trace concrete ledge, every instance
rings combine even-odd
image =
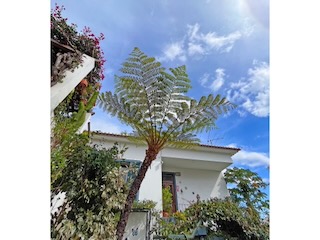
[[[73,72],[69,71],[70,70],[66,71],[65,76],[62,80],[62,82],[59,82],[55,84],[55,85],[51,87],[51,111],[53,111],[68,95],[80,82],[81,80],[87,76],[90,71],[94,68],[95,64],[95,59],[89,56],[84,54],[82,58],[83,61],[82,64],[75,68]]]

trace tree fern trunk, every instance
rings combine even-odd
[[[127,197],[125,206],[121,213],[120,219],[117,226],[117,231],[116,235],[118,240],[122,240],[124,234],[125,228],[127,224],[130,212],[132,208],[132,205],[136,195],[139,190],[146,173],[153,160],[155,160],[159,151],[156,150],[149,147],[147,148],[145,158],[134,181],[131,186],[129,193]]]

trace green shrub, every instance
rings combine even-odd
[[[269,224],[261,219],[260,215],[248,208],[241,207],[229,198],[223,199],[212,198],[214,199],[200,201],[193,204],[185,210],[185,214],[190,222],[197,222],[201,221],[207,227],[209,235],[221,235],[228,238],[235,237],[239,239],[262,240],[269,239]]]
[[[115,239],[116,226],[119,218],[119,214],[124,205],[128,189],[128,187],[124,181],[123,175],[119,165],[115,160],[119,152],[116,145],[110,149],[98,149],[85,144],[87,140],[83,135],[75,135],[72,139],[72,144],[69,148],[62,151],[60,155],[65,157],[65,165],[60,174],[52,183],[52,193],[66,192],[66,203],[62,206],[58,215],[52,216],[51,229],[51,233],[52,239],[88,239],[91,237],[95,239]],[[52,160],[55,161],[54,155]]]

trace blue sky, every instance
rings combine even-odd
[[[182,65],[186,65],[192,87],[188,95],[197,99],[204,95],[212,93],[227,96],[229,100],[237,104],[238,108],[226,116],[221,117],[217,122],[218,128],[207,133],[198,134],[203,144],[240,147],[242,150],[233,157],[234,166],[248,168],[258,173],[265,181],[269,182],[269,28],[269,0],[263,0],[233,0],[224,1],[218,0],[179,0],[139,1],[95,0],[93,1],[51,1],[51,9],[57,4],[66,8],[62,15],[68,18],[69,23],[76,23],[81,31],[85,25],[90,27],[95,34],[103,33],[106,38],[101,44],[107,61],[105,65],[105,78],[101,91],[113,90],[114,78],[120,67],[134,47],[138,47],[149,56],[155,56],[166,68]],[[129,127],[120,124],[118,120],[96,108],[95,113],[91,120],[91,129],[106,132],[120,133],[124,131],[130,131]]]
[[[4,1],[3,12],[0,16],[3,36],[0,40],[2,48],[3,90],[0,99],[2,103],[2,115],[0,122],[2,128],[1,169],[7,169],[0,174],[0,183],[3,196],[0,200],[1,212],[0,218],[5,220],[1,233],[2,238],[11,239],[13,231],[17,238],[43,239],[50,235],[50,216],[48,215],[50,198],[50,112],[50,84],[48,80],[50,75],[50,8],[55,2],[41,1]],[[319,4],[313,0],[283,1],[271,0],[270,23],[270,54],[271,58],[270,97],[271,112],[270,116],[271,196],[271,239],[313,239],[317,235],[318,221],[300,221],[296,219],[308,219],[320,215],[319,200],[314,196],[319,184],[318,152],[319,144],[315,137],[320,134],[319,115],[319,90],[317,84],[319,77],[320,34],[316,33],[319,28]],[[103,32],[106,36],[103,45],[107,59],[106,69],[109,73],[104,83],[104,91],[113,87],[113,75],[119,69],[119,65],[127,56],[134,46],[138,46],[149,55],[162,56],[166,45],[182,40],[187,33],[187,25],[194,26],[197,22],[200,26],[198,33],[216,32],[216,36],[228,36],[232,33],[254,26],[254,30],[248,38],[242,37],[233,42],[233,48],[227,53],[222,53],[212,48],[209,54],[197,61],[195,57],[188,56],[186,66],[194,87],[192,94],[210,92],[208,88],[200,88],[200,78],[206,73],[215,76],[217,68],[223,68],[227,80],[220,89],[227,88],[228,83],[250,78],[249,69],[254,69],[253,62],[268,62],[268,31],[267,24],[268,15],[263,7],[269,4],[259,0],[259,6],[247,7],[255,1],[228,0],[219,1],[193,0],[195,6],[190,7],[191,1],[155,1],[159,4],[136,1],[70,1],[61,2],[67,7],[65,13],[71,22],[77,23],[81,29],[84,25],[92,27],[97,34]],[[257,117],[247,111],[246,116],[242,118],[234,113],[227,118],[218,120],[219,130],[212,133],[218,145],[236,144],[254,159],[269,159],[269,121],[267,117]],[[152,8],[154,16],[160,16],[164,23],[158,25],[145,21],[140,25],[136,23],[141,19],[145,19],[144,15],[152,14]],[[258,171],[265,177],[268,172],[262,167],[257,167]],[[175,60],[169,62],[163,62],[167,67],[175,64]],[[176,24],[170,23],[169,19],[176,19]],[[39,228],[34,232],[34,222]],[[119,126],[112,119],[113,126]],[[169,7],[173,3],[179,6]],[[18,224],[20,231],[16,231]],[[104,116],[105,121],[110,119]]]

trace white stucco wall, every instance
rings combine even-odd
[[[157,158],[152,164],[147,173],[141,185],[141,187],[139,191],[139,200],[152,200],[156,202],[157,202],[157,204],[156,209],[161,211],[162,209],[162,170],[161,159]]]
[[[229,196],[229,193],[226,186],[226,183],[223,178],[221,172],[210,170],[195,169],[177,168],[163,166],[163,172],[179,172],[181,176],[175,176],[176,183],[177,201],[178,210],[183,210],[189,205],[191,201],[197,201],[196,195],[199,194],[201,200],[203,200],[215,197],[222,198]]]
[[[178,149],[169,148],[165,148],[167,149],[162,150],[162,157],[170,158],[183,159],[195,160],[199,161],[218,162],[232,163],[232,160],[230,156],[224,153],[214,152],[209,148],[205,149],[208,151],[203,150],[206,148],[202,148],[201,150],[197,149],[182,149],[178,151],[176,150]]]
[[[175,177],[177,189],[177,204],[179,210],[182,210],[189,205],[191,201],[195,201],[198,193],[201,200],[215,197],[222,198],[229,196],[226,184],[220,172],[232,163],[231,156],[238,150],[230,149],[216,149],[208,147],[200,147],[197,149],[190,150],[174,149],[164,149],[159,153],[157,158],[152,164],[147,172],[145,177],[141,185],[138,196],[139,200],[152,200],[157,202],[156,209],[162,211],[162,172],[178,172],[182,175]],[[123,156],[124,159],[144,161],[146,146],[138,145],[131,143],[124,137],[105,135],[102,134],[92,139],[92,144],[97,144],[102,147],[109,148],[113,146],[114,142],[118,142],[120,148],[125,146],[128,147]]]

